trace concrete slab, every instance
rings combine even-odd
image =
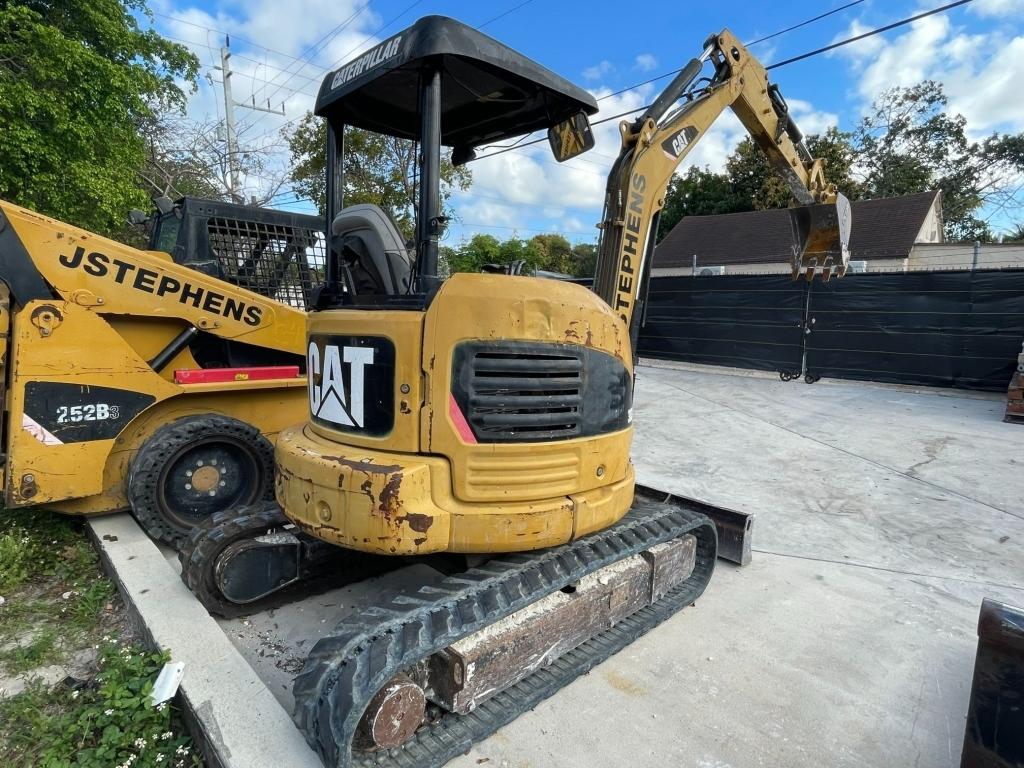
[[[720,504],[757,512],[754,564],[743,569],[721,563],[703,599],[449,765],[454,766],[698,766],[705,768],[772,766],[958,766],[975,647],[977,614],[983,595],[1024,605],[1024,476],[1019,465],[1024,429],[1002,423],[998,396],[841,382],[787,383],[755,375],[643,366],[638,371],[635,460],[641,482]],[[336,590],[241,620],[219,621],[224,633],[284,708],[290,709],[290,683],[306,651],[341,613],[372,601],[372,584]],[[382,578],[410,586],[431,572],[398,572]]]
[[[255,768],[259,766],[287,766],[291,768],[318,768],[322,765],[253,667],[243,658],[203,607],[195,600],[160,551],[128,514],[121,514],[91,519],[88,524],[105,565],[115,576],[124,601],[153,646],[170,651],[173,660],[186,664],[179,692],[183,710],[208,765],[223,768]]]

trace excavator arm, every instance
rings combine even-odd
[[[700,57],[691,60],[639,119],[620,122],[621,151],[608,176],[595,275],[594,289],[628,325],[635,346],[654,249],[654,237],[668,184],[677,167],[727,107],[731,107],[750,135],[788,184],[797,206],[790,209],[794,236],[792,262],[794,278],[804,272],[809,280],[819,270],[825,280],[832,274],[844,274],[849,259],[850,203],[825,178],[823,163],[810,155],[779,91],[769,83],[766,70],[727,29],[708,39]],[[695,83],[709,60],[715,70],[712,76]]]

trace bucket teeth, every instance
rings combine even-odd
[[[793,258],[792,263],[794,280],[800,273],[805,273],[810,281],[815,273],[820,270],[823,280],[827,280],[834,273],[841,277],[849,261],[849,243],[851,218],[849,201],[839,193],[834,203],[799,206],[790,209],[793,238]]]

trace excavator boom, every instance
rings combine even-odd
[[[826,180],[822,161],[812,158],[778,88],[769,84],[766,70],[727,29],[708,39],[700,56],[691,60],[637,120],[620,122],[621,151],[608,176],[595,275],[594,289],[629,326],[634,347],[651,267],[659,215],[665,201],[666,190],[673,173],[726,108],[730,107],[787,184],[798,207],[791,208],[794,240],[791,260],[795,277],[804,272],[810,280],[819,269],[826,280],[832,273],[843,273],[849,260],[850,203]],[[708,62],[715,71],[704,86],[694,87]]]

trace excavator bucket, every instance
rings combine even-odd
[[[794,240],[792,263],[794,280],[801,274],[805,274],[808,280],[812,280],[817,271],[825,281],[834,274],[841,276],[845,273],[849,260],[849,241],[851,225],[851,211],[849,199],[839,193],[834,203],[800,206],[789,209]]]

